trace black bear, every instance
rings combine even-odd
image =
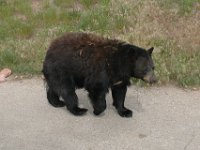
[[[83,115],[88,109],[78,107],[78,98],[75,92],[76,88],[84,88],[88,91],[88,95],[94,108],[94,114],[98,115],[106,109],[106,102],[105,97],[110,87],[112,92],[113,104],[116,108],[120,116],[125,117],[132,117],[132,111],[126,108],[124,104],[127,88],[130,84],[130,78],[133,77],[138,78],[150,83],[156,82],[156,78],[154,74],[154,64],[151,56],[153,49],[153,47],[148,50],[141,48],[119,40],[109,39],[92,34],[86,33],[66,33],[65,35],[53,41],[50,46],[46,54],[43,66],[43,72],[47,85],[47,98],[50,104],[56,107],[61,107],[66,106],[71,113],[75,115]],[[60,96],[64,99],[64,102],[60,100]]]

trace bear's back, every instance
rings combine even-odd
[[[101,37],[93,34],[83,33],[66,33],[65,35],[54,40],[51,44],[47,52],[46,58],[45,59],[44,66],[45,66],[51,70],[64,70],[78,76],[81,74],[84,76],[88,76],[87,75],[101,72],[105,70],[107,57],[112,53],[118,50],[118,44],[121,43],[117,40],[113,40]]]
[[[117,47],[118,43],[122,43],[119,41],[106,38],[96,35],[88,33],[78,33],[71,32],[73,33],[67,33],[64,35],[54,40],[51,44],[48,50],[49,51],[73,51],[75,52],[80,51],[80,54],[84,50],[90,49],[91,50],[90,53],[105,53],[109,51],[111,51]],[[69,48],[71,49],[68,49]]]
[[[54,40],[51,44],[47,52],[47,56],[46,58],[51,60],[52,61],[64,61],[67,57],[69,62],[70,61],[74,61],[74,59],[82,61],[88,61],[86,62],[90,64],[97,63],[104,63],[105,60],[108,55],[118,50],[118,46],[121,42],[117,40],[114,40],[106,38],[92,34],[86,33],[67,33],[64,35]]]

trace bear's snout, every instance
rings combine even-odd
[[[152,71],[148,73],[143,77],[143,80],[151,84],[158,82],[157,81],[157,79],[153,71]]]

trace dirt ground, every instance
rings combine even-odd
[[[88,113],[81,117],[76,117],[72,115],[64,108],[55,108],[49,105],[46,98],[45,88],[42,79],[36,78],[23,80],[9,81],[0,84],[0,150],[53,150],[57,149],[62,150],[129,150],[200,150],[200,91],[184,90],[173,86],[141,88],[133,86],[128,89],[126,101],[126,106],[134,111],[133,118],[121,118],[116,112],[112,105],[112,100],[109,93],[107,97],[107,108],[104,114],[98,117],[94,116],[92,113],[93,110],[88,99],[86,91],[82,90],[77,91],[80,101],[80,105],[89,109]]]

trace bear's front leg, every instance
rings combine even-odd
[[[127,86],[125,85],[118,85],[114,86],[111,88],[112,90],[113,104],[116,108],[120,116],[125,117],[132,117],[132,111],[126,108],[124,105],[125,98],[127,90]]]

